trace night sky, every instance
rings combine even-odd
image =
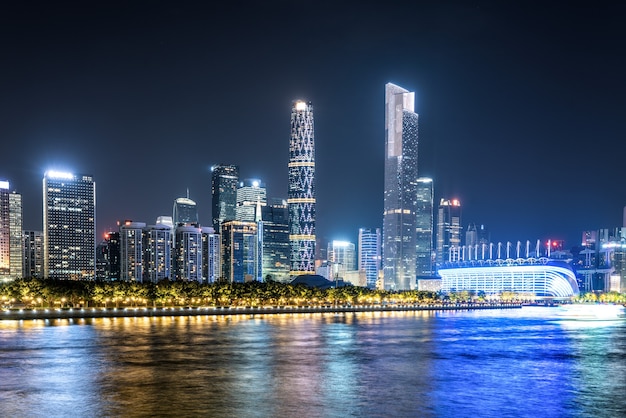
[[[97,233],[116,227],[116,220],[130,219],[153,224],[159,215],[171,215],[173,200],[187,194],[198,203],[201,224],[211,225],[210,166],[219,163],[239,165],[241,178],[259,178],[266,182],[268,196],[286,198],[291,103],[297,98],[313,102],[315,117],[317,212],[317,236],[356,242],[358,227],[382,228],[384,148],[384,84],[390,81],[416,93],[416,110],[420,117],[419,175],[433,177],[436,202],[442,197],[461,199],[463,227],[471,222],[488,226],[493,241],[564,239],[568,248],[578,244],[583,230],[620,227],[626,201],[625,168],[626,146],[626,6],[617,2],[476,2],[308,1],[222,2],[214,6],[204,2],[4,2],[0,7],[0,177],[23,195],[25,229],[42,229],[42,176],[50,168],[94,175],[97,187]]]

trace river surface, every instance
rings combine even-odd
[[[347,313],[118,318],[0,321],[0,417],[443,417],[626,417],[626,321],[594,322],[559,320],[554,308],[526,307],[521,309],[461,311]]]

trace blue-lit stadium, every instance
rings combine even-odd
[[[438,271],[442,281],[441,290],[445,292],[457,292],[462,291],[483,292],[487,295],[498,295],[504,292],[510,292],[528,296],[533,299],[552,299],[559,300],[570,299],[579,294],[575,273],[569,265],[562,261],[541,257],[541,258],[482,260],[447,262],[442,264]]]

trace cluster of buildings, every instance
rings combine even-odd
[[[394,290],[415,289],[453,291],[465,290],[495,294],[506,291],[531,294],[537,297],[569,298],[581,291],[624,291],[626,287],[626,228],[585,232],[580,250],[574,254],[563,251],[562,243],[554,242],[543,245],[492,243],[485,225],[462,226],[460,201],[442,198],[435,207],[433,179],[421,176],[418,167],[418,116],[414,108],[414,93],[389,82],[385,87],[385,136],[384,207],[382,228],[360,228],[357,243],[341,241],[322,242],[316,237],[315,148],[313,107],[310,102],[294,101],[291,113],[287,198],[268,198],[265,185],[260,179],[240,179],[238,165],[220,164],[211,168],[212,209],[210,226],[199,225],[197,205],[188,195],[174,200],[172,212],[159,217],[151,224],[134,220],[123,220],[98,243],[96,235],[96,188],[93,176],[53,171],[46,172],[43,179],[43,231],[23,230],[21,194],[11,191],[8,181],[0,181],[0,280],[29,277],[139,281],[190,280],[209,283],[221,280],[235,282],[272,280],[288,283],[298,276],[319,275],[331,281],[349,282],[355,285]]]

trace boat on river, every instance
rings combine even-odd
[[[624,305],[616,304],[593,304],[574,303],[560,305],[558,314],[561,319],[590,321],[595,320],[603,321],[612,320],[621,320],[626,319],[626,309]]]

